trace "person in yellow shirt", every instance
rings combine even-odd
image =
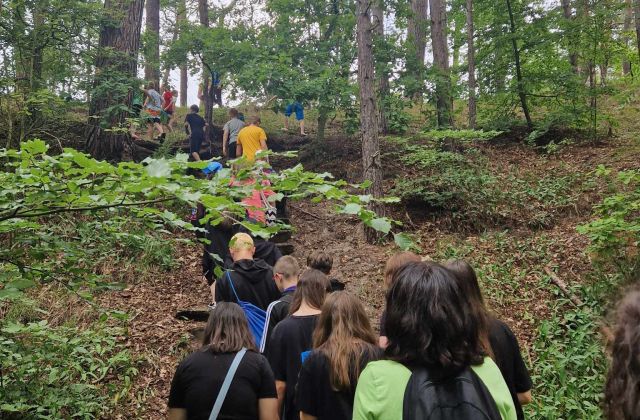
[[[237,141],[237,156],[244,156],[248,161],[253,162],[255,161],[255,156],[258,151],[269,150],[266,143],[267,137],[265,131],[260,127],[261,119],[257,116],[252,116],[249,121],[249,125],[240,130]]]

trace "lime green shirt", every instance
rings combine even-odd
[[[404,393],[412,372],[401,364],[393,361],[382,360],[369,363],[359,378],[356,390],[353,414],[353,420],[398,420],[402,419]],[[499,369],[490,357],[486,357],[482,365],[472,366],[473,370],[483,382],[495,401],[503,420],[516,420],[517,416],[512,397]]]

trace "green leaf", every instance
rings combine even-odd
[[[370,224],[371,228],[375,229],[377,231],[387,234],[390,232],[391,228],[391,222],[386,218],[374,218],[376,219],[371,220]]]
[[[153,160],[145,167],[147,172],[150,177],[159,178],[167,177],[171,175],[171,168],[167,161],[163,159]]]
[[[356,215],[360,212],[362,208],[363,207],[358,204],[354,203],[349,203],[343,207],[341,211],[343,213],[347,214]]]
[[[407,251],[412,249],[417,250],[418,248],[412,238],[408,235],[404,233],[395,233],[394,236],[394,241],[397,246],[404,251]]]

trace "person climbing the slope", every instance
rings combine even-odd
[[[251,163],[255,162],[256,158],[256,153],[268,150],[267,141],[267,136],[264,130],[260,127],[261,123],[260,117],[256,116],[252,116],[249,120],[249,125],[241,129],[238,135],[236,155],[244,157]]]
[[[304,136],[308,135],[305,132],[304,113],[304,109],[302,105],[299,101],[295,101],[286,105],[284,114],[285,116],[285,125],[284,130],[289,132],[289,120],[291,115],[295,113],[295,118],[297,122],[298,120],[300,131],[300,135]]]
[[[159,135],[158,140],[163,142],[165,134],[161,122],[160,117],[164,104],[162,97],[155,89],[155,82],[149,82],[146,89],[142,89],[147,97],[143,105],[145,113],[147,114],[147,136],[149,141],[154,141],[154,128],[158,131]]]

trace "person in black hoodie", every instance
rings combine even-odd
[[[239,233],[233,236],[229,244],[229,250],[234,262],[231,270],[226,271],[216,283],[215,292],[215,298],[216,302],[224,301],[229,302],[238,302],[229,282],[231,280],[238,298],[243,301],[249,302],[265,311],[269,304],[280,297],[280,293],[274,281],[272,268],[264,261],[260,259],[254,259],[255,247],[252,239],[247,233]]]
[[[296,289],[300,272],[300,267],[297,260],[290,256],[284,256],[278,260],[273,269],[274,273],[274,280],[278,288],[281,292],[281,296],[275,301],[270,304],[267,310],[267,316],[266,321],[268,324],[267,334],[264,340],[264,344],[269,343],[269,339],[273,330],[277,324],[288,316],[290,311],[290,306],[293,300],[293,296]]]

